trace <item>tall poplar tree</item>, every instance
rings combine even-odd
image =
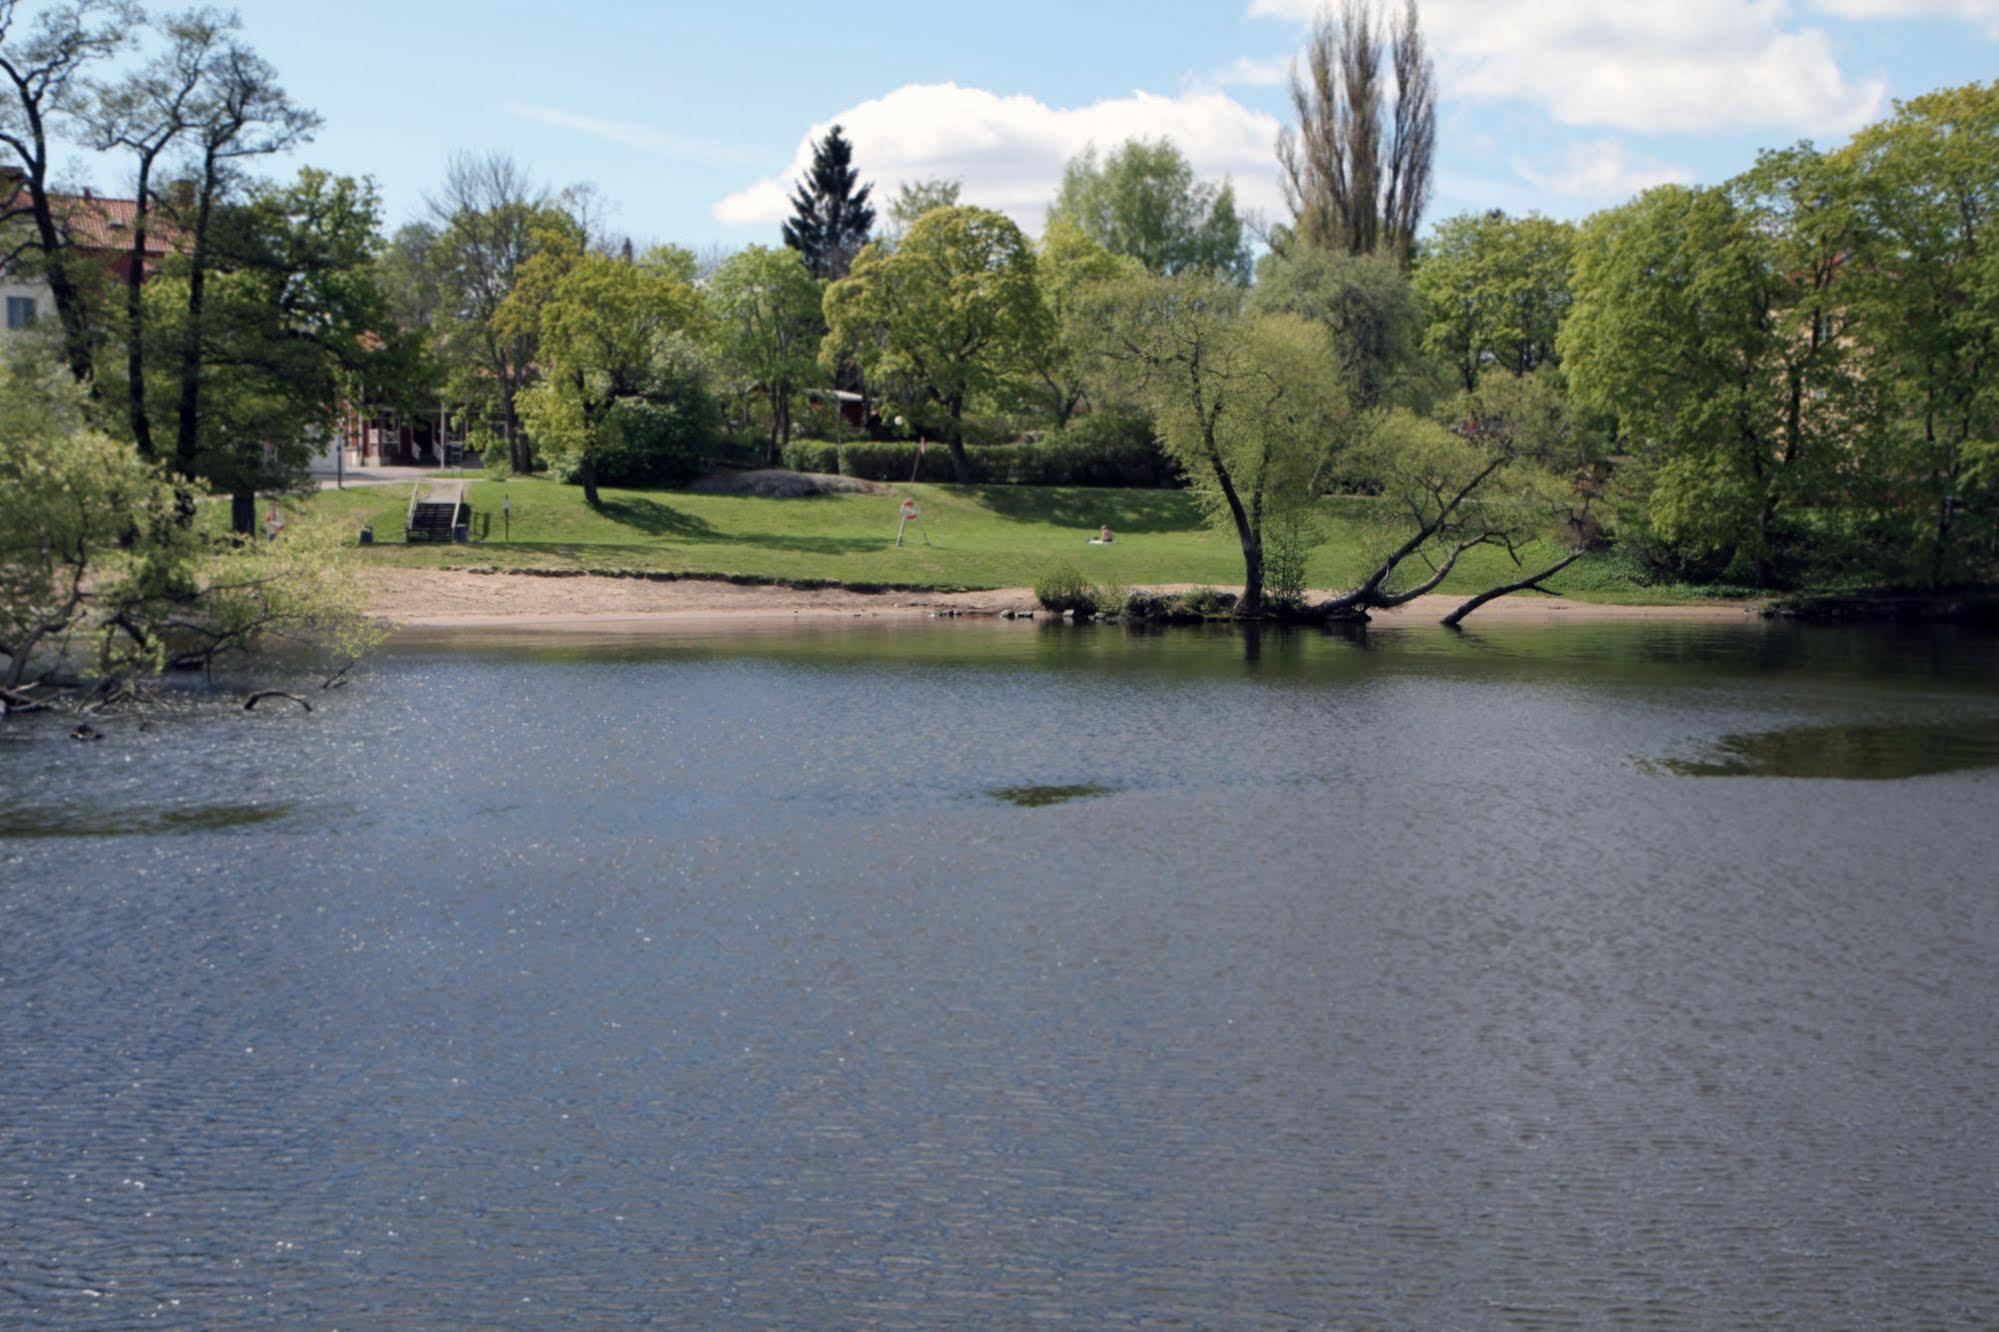
[[[1410,263],[1414,239],[1429,200],[1435,140],[1435,71],[1420,29],[1415,0],[1406,0],[1399,20],[1383,20],[1375,0],[1345,0],[1337,17],[1328,7],[1315,22],[1300,68],[1292,70],[1291,96],[1298,125],[1281,133],[1277,150],[1294,237],[1306,245],[1363,254],[1387,251],[1406,269]],[[1390,104],[1381,65],[1385,53],[1395,84]]]
[[[876,214],[869,200],[872,184],[860,185],[858,171],[852,164],[853,146],[837,123],[814,145],[813,164],[792,198],[794,217],[783,224],[783,242],[800,253],[813,277],[829,281],[844,278],[861,249],[870,238]]]

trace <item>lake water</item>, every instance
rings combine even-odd
[[[1772,627],[1614,624],[1331,635],[864,622],[736,636],[404,639],[311,714],[199,701],[80,745],[55,724],[0,730],[0,1326],[987,1326],[1063,1320],[1086,1326],[1993,1326],[1999,1313],[1999,646],[1989,639]]]

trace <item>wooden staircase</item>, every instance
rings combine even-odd
[[[462,538],[461,534],[469,527],[470,511],[465,502],[465,487],[463,482],[428,483],[419,482],[414,485],[406,519],[406,542],[433,541],[451,542]]]

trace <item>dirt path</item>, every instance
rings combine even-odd
[[[556,627],[573,630],[595,623],[617,623],[627,631],[635,620],[669,623],[694,618],[792,619],[805,617],[922,616],[946,609],[975,614],[1034,608],[1032,592],[1024,588],[958,593],[916,592],[865,593],[846,589],[802,589],[695,579],[668,581],[591,576],[557,578],[420,569],[382,569],[371,572],[371,612],[382,619],[413,627]],[[1470,623],[1574,620],[1740,621],[1756,608],[1736,602],[1683,606],[1617,606],[1518,594],[1485,606]],[[1428,596],[1398,610],[1375,615],[1380,623],[1413,623],[1438,620],[1461,602],[1457,596]],[[1192,585],[1159,585],[1154,591],[1181,591]]]

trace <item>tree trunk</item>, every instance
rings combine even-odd
[[[1210,462],[1236,527],[1243,555],[1245,570],[1244,589],[1236,608],[1238,618],[1253,618],[1262,614],[1264,562],[1259,533],[1244,506],[1217,452],[1210,446]]]
[[[254,536],[256,523],[256,493],[253,489],[237,488],[231,492],[231,514],[232,532],[239,536]]]
[[[130,427],[136,447],[142,458],[153,459],[155,451],[147,408],[145,386],[144,307],[141,288],[144,277],[145,249],[148,231],[150,159],[141,161],[138,177],[129,271],[126,277],[128,409]]]
[[[192,241],[188,279],[187,326],[179,364],[181,382],[177,418],[176,467],[184,477],[195,478],[199,447],[199,431],[208,231],[218,179],[218,167],[212,150],[205,160],[203,180]]]
[[[955,482],[962,485],[970,483],[971,479],[968,457],[963,444],[963,397],[955,397],[950,402],[949,432],[947,441],[952,461]]]
[[[515,474],[525,476],[531,472],[532,460],[530,443],[519,422],[516,412],[516,395],[514,387],[503,378],[501,384],[501,406],[503,423],[508,433],[508,444],[511,469]]]
[[[594,456],[586,452],[580,463],[579,476],[586,504],[593,509],[600,507],[600,503],[597,485],[597,469]]]
[[[83,308],[82,292],[69,273],[67,246],[56,223],[46,190],[45,163],[29,163],[28,184],[32,217],[45,262],[44,279],[48,284],[63,334],[65,359],[74,378],[83,384],[91,381],[94,369],[88,312]],[[31,129],[39,145],[42,133],[40,113],[30,111]]]

